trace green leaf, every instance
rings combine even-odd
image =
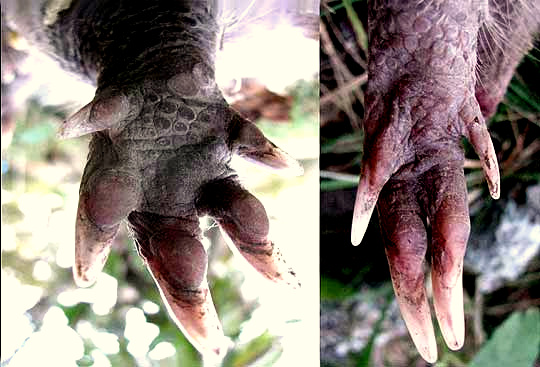
[[[353,2],[350,0],[343,0],[342,3],[346,10],[349,20],[351,23],[356,34],[357,39],[362,50],[367,54],[368,46],[368,37],[366,32],[356,12],[353,7]]]
[[[509,86],[507,93],[507,98],[510,104],[521,107],[526,110],[533,112],[540,112],[540,104],[535,97],[534,93],[529,87],[529,86],[514,79],[513,79]]]
[[[224,367],[244,367],[251,366],[255,367],[272,366],[278,360],[282,353],[281,347],[276,344],[276,338],[265,331],[263,334],[253,339],[248,343],[238,347],[227,355],[222,365]]]
[[[320,284],[320,294],[321,300],[343,300],[354,295],[357,291],[355,289],[336,280],[326,277],[321,277]]]
[[[532,308],[524,312],[515,312],[497,328],[491,337],[477,354],[468,367],[531,367],[539,354],[540,340],[540,312],[538,308]]]
[[[336,138],[328,139],[321,140],[321,149],[320,147],[321,154],[330,153],[356,153],[361,154],[363,138],[363,131],[355,131],[355,132],[343,135]]]
[[[343,181],[333,180],[321,180],[320,185],[320,190],[323,191],[334,191],[353,188],[357,186],[359,184],[356,182]]]
[[[345,5],[343,1],[340,3],[338,3],[334,5],[328,4],[324,8],[320,9],[322,10],[320,15],[323,16],[324,16],[330,13],[334,13],[338,10],[343,8]],[[363,0],[350,0],[350,3],[353,4],[360,1],[365,1]]]

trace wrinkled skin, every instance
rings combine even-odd
[[[97,84],[96,98],[61,124],[59,135],[64,139],[92,133],[87,163],[81,182],[76,227],[74,277],[77,284],[83,287],[92,285],[102,270],[121,222],[126,219],[138,250],[154,279],[171,316],[193,345],[203,354],[223,355],[227,345],[210,293],[206,277],[208,260],[199,225],[199,217],[209,215],[217,221],[233,247],[260,273],[271,281],[299,287],[294,271],[287,266],[279,250],[268,237],[269,222],[263,205],[239,184],[236,174],[229,166],[233,153],[278,172],[298,175],[303,171],[296,161],[265,138],[260,130],[228,106],[214,80],[214,62],[218,31],[212,1],[103,1],[83,0],[74,2],[55,17],[46,18],[44,29],[34,27],[29,35],[48,52],[53,53],[64,67]]]
[[[528,46],[536,21],[521,16],[520,26],[509,26],[525,12],[518,6],[508,8],[496,2],[487,3],[446,1],[407,2],[369,1],[369,77],[365,99],[366,111],[364,119],[365,142],[361,176],[357,192],[351,240],[357,246],[362,239],[373,210],[377,206],[383,239],[393,284],[402,315],[418,351],[426,361],[434,363],[437,358],[437,347],[424,285],[424,259],[429,247],[435,312],[446,344],[453,350],[461,348],[464,341],[464,324],[462,283],[463,259],[470,229],[466,185],[463,170],[464,154],[459,140],[463,137],[467,138],[480,158],[491,196],[499,198],[499,173],[496,155],[485,122],[501,100],[514,68]],[[491,38],[494,26],[504,30],[515,47],[501,52]],[[484,76],[477,81],[476,71]]]
[[[269,280],[298,287],[294,272],[286,266],[279,251],[268,238],[268,219],[264,208],[259,201],[240,186],[234,173],[228,165],[233,152],[273,168],[299,168],[293,160],[267,140],[255,126],[228,108],[224,101],[217,105],[188,107],[180,101],[172,88],[163,88],[157,93],[144,93],[142,110],[123,128],[114,127],[95,133],[91,141],[88,162],[82,179],[76,227],[76,253],[74,271],[75,280],[80,287],[92,285],[103,268],[120,223],[126,217],[138,248],[158,286],[172,316],[194,346],[204,353],[210,352],[220,355],[225,342],[217,315],[213,305],[206,280],[207,254],[202,244],[198,216],[209,215],[215,219],[249,263]],[[79,126],[80,114],[66,121],[62,129],[63,135],[74,130],[69,123]],[[91,114],[103,113],[110,117],[110,104],[101,110],[100,102],[91,103]]]

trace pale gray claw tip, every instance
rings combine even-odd
[[[351,233],[351,242],[354,246],[358,246],[361,242],[364,236],[368,226],[378,198],[378,191],[374,194],[372,189],[367,185],[365,180],[361,180],[357,190],[354,208]]]
[[[353,218],[351,234],[351,242],[353,246],[358,246],[361,242],[364,236],[368,226],[373,210],[373,208],[367,212],[359,213],[354,212]]]

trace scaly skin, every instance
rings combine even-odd
[[[229,164],[233,153],[272,169],[300,174],[302,170],[298,163],[266,139],[260,131],[228,106],[214,80],[214,61],[218,31],[211,4],[205,1],[87,1],[74,2],[51,21],[42,33],[50,43],[45,49],[55,54],[64,67],[97,84],[96,98],[63,123],[59,136],[66,138],[92,133],[87,165],[82,178],[76,226],[74,278],[79,287],[94,284],[106,261],[115,235],[122,220],[126,219],[141,255],[155,280],[171,316],[199,352],[223,355],[226,343],[206,281],[207,255],[202,244],[198,216],[212,215],[247,261],[267,279],[295,287],[300,285],[268,236],[268,218],[260,202],[240,186]]]
[[[369,59],[369,77],[365,99],[366,111],[364,119],[365,142],[361,176],[356,199],[351,239],[355,246],[361,241],[373,210],[377,204],[381,230],[394,288],[402,314],[416,347],[425,360],[434,363],[437,358],[437,348],[424,286],[423,264],[426,253],[430,247],[435,312],[445,341],[450,349],[460,349],[464,341],[464,325],[462,284],[463,258],[470,230],[466,186],[463,170],[464,155],[459,139],[466,137],[479,155],[492,198],[499,197],[499,175],[497,161],[484,118],[491,115],[502,97],[512,71],[529,43],[535,22],[528,18],[526,27],[516,27],[509,40],[526,39],[515,51],[505,52],[490,43],[489,29],[494,19],[500,21],[510,15],[510,19],[502,28],[509,32],[512,22],[521,22],[511,16],[521,12],[494,11],[494,5],[502,6],[496,2],[454,1],[449,0],[410,2],[373,0],[368,3]],[[477,82],[477,48],[481,26],[482,30],[479,71],[485,75]],[[488,53],[492,46],[496,52]]]
[[[428,244],[426,225],[429,220],[433,234],[431,238],[434,294],[436,311],[445,340],[451,349],[459,349],[463,343],[464,333],[462,302],[453,300],[461,297],[460,281],[465,245],[469,232],[469,224],[465,181],[462,169],[464,156],[460,144],[460,136],[468,136],[474,145],[476,138],[485,149],[478,149],[484,163],[491,168],[488,172],[492,195],[498,196],[498,172],[496,159],[475,94],[476,40],[481,14],[469,4],[440,2],[438,10],[430,3],[390,6],[371,2],[369,27],[370,45],[370,77],[366,94],[365,141],[362,180],[373,181],[380,189],[378,208],[384,242],[394,286],[402,314],[420,354],[430,363],[436,360],[436,346],[429,308],[424,288],[423,264]]]

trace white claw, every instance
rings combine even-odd
[[[351,241],[354,246],[358,246],[361,242],[364,236],[368,226],[378,198],[378,192],[375,193],[368,187],[367,180],[361,178],[357,191],[352,222]]]
[[[445,287],[436,272],[432,272],[434,297],[434,303],[435,311],[443,337],[448,347],[452,350],[459,350],[464,344],[465,327],[464,320],[463,299],[462,276],[461,270],[453,286]]]

